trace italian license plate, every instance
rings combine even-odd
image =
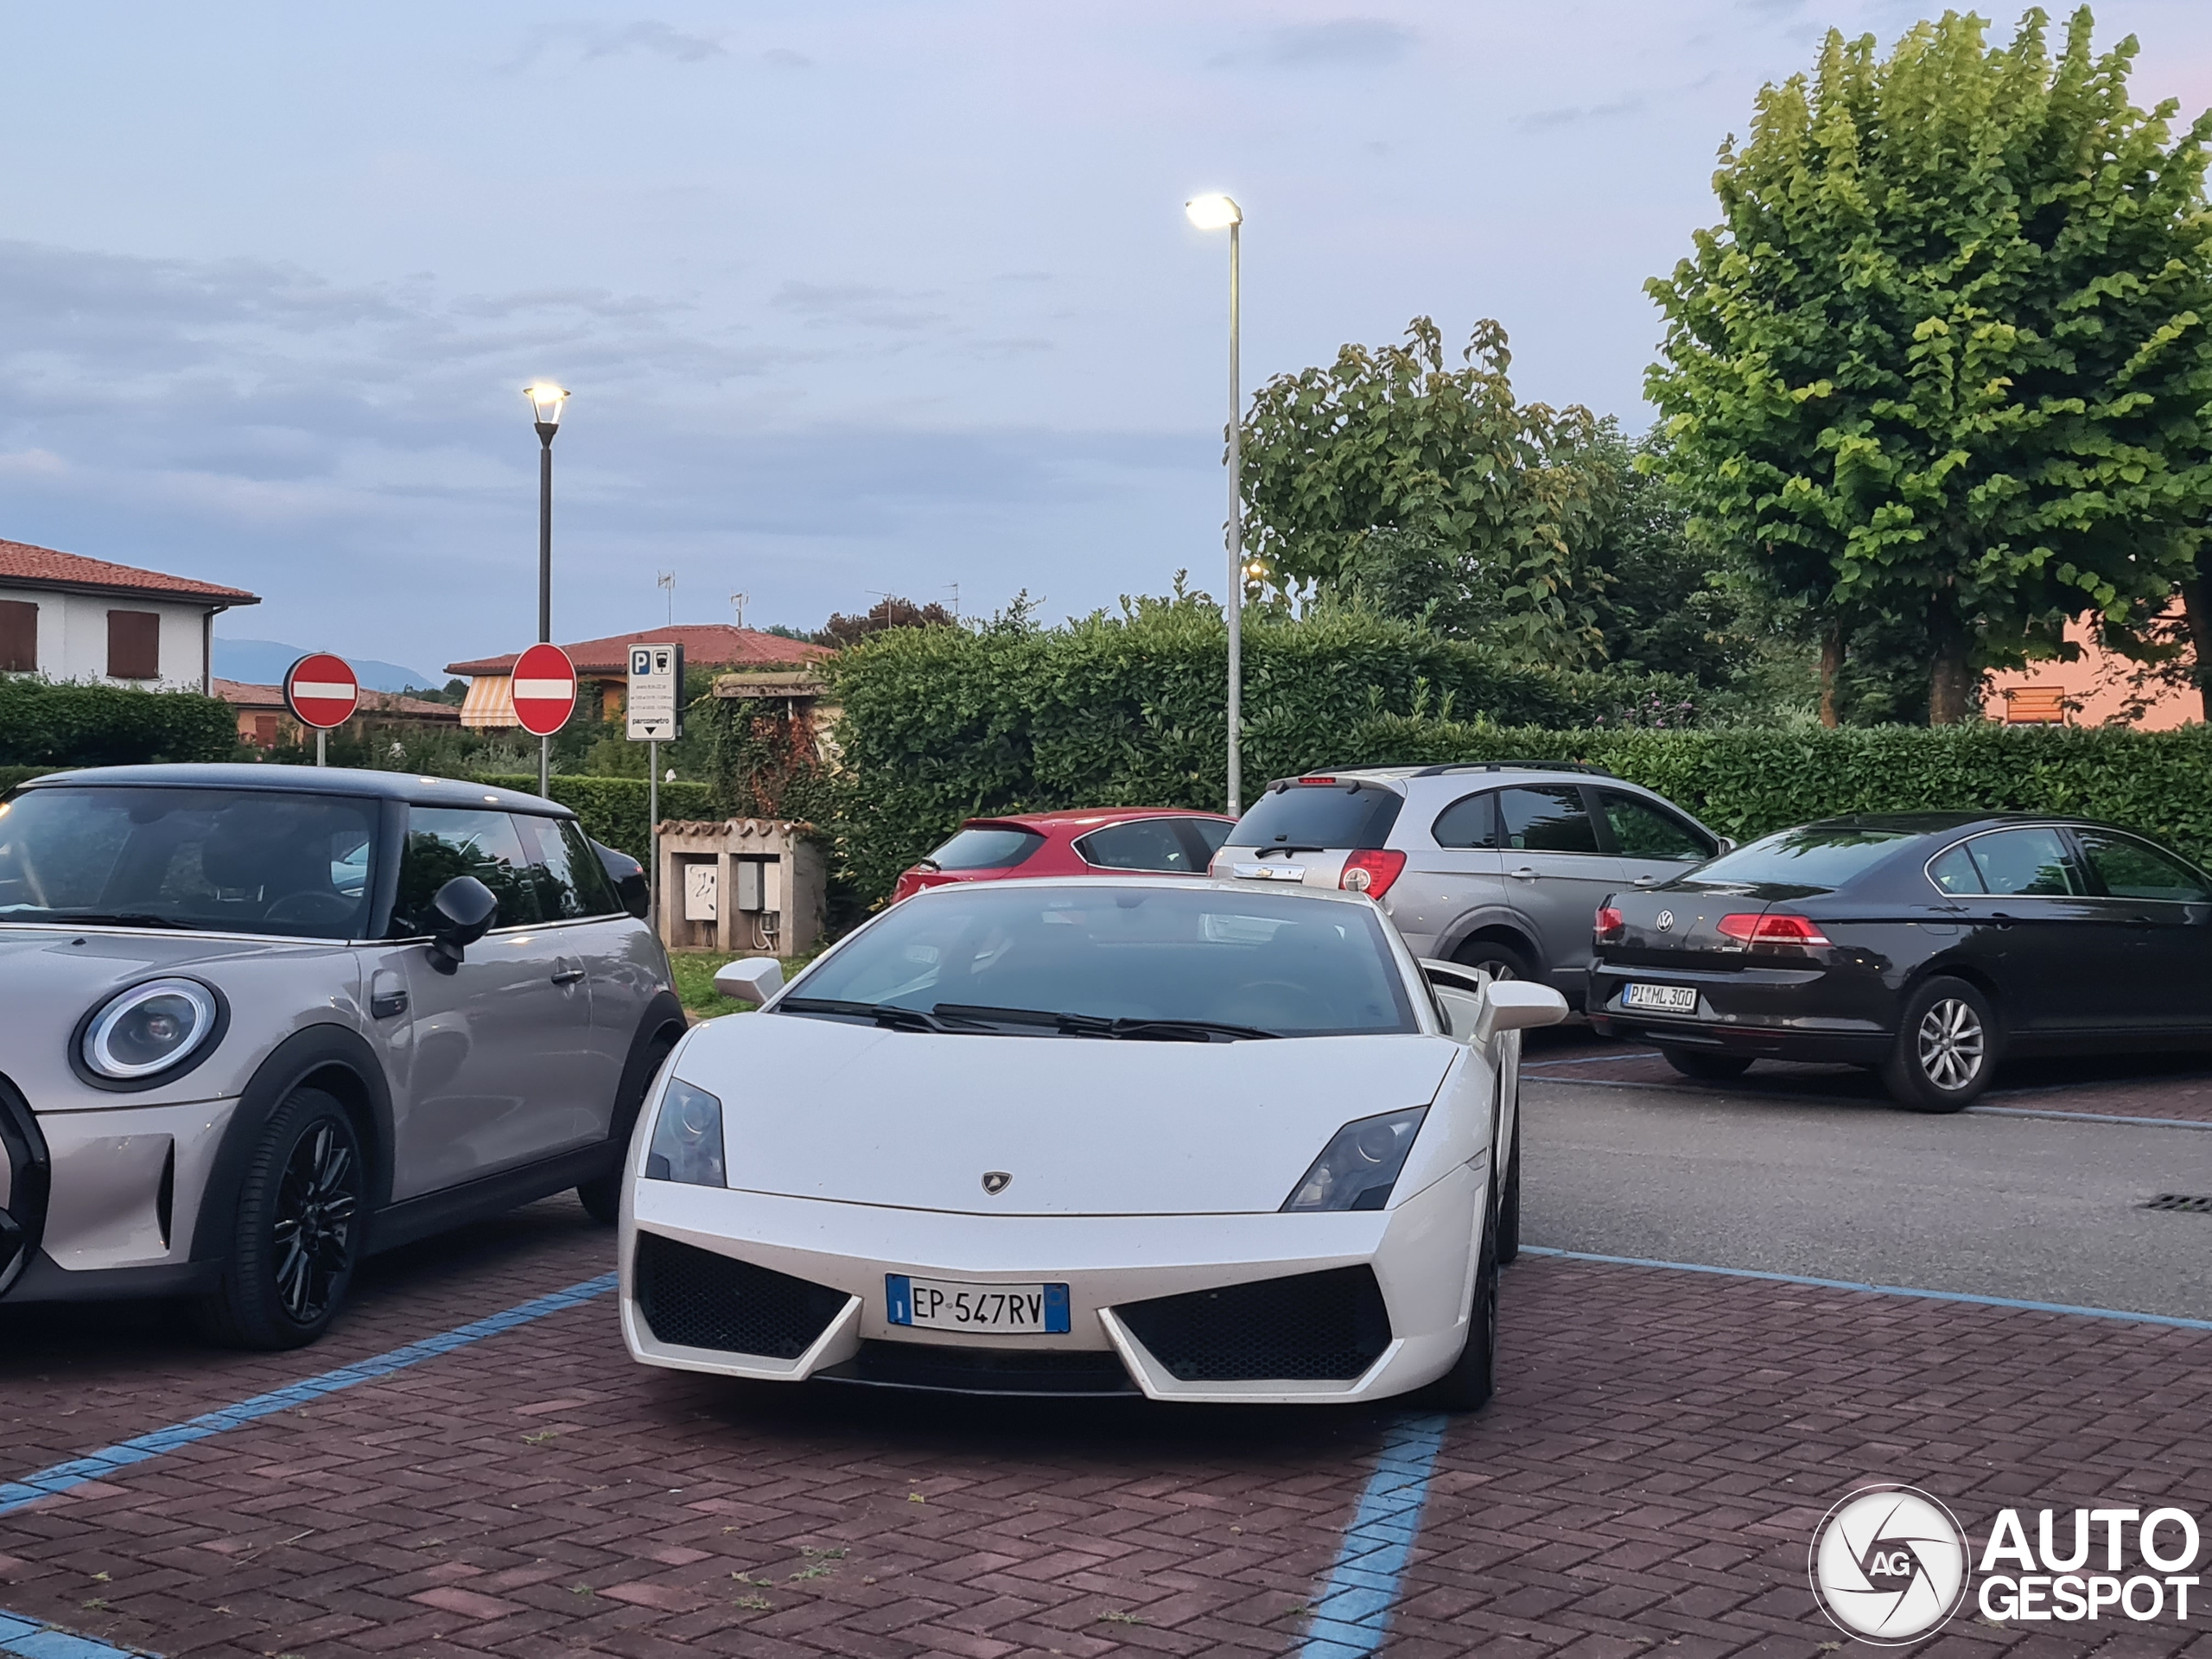
[[[1624,991],[1622,1001],[1625,1007],[1678,1014],[1694,1014],[1698,1007],[1698,994],[1694,987],[1630,983]]]
[[[889,1324],[911,1327],[987,1333],[1024,1334],[1061,1334],[1071,1331],[1068,1287],[1063,1283],[1007,1285],[943,1281],[898,1274],[887,1274],[887,1297]]]

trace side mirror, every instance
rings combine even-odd
[[[1722,836],[1718,838],[1718,855],[1732,853],[1738,849],[1738,843],[1732,837]]]
[[[431,900],[434,915],[433,943],[429,948],[433,966],[446,973],[451,973],[463,960],[466,947],[480,939],[489,928],[497,913],[498,899],[486,885],[474,876],[454,876],[440,887]]]
[[[1491,982],[1484,988],[1482,1010],[1477,1020],[1473,1042],[1478,1046],[1486,1045],[1497,1033],[1510,1030],[1522,1030],[1559,1023],[1567,1018],[1568,1009],[1565,999],[1556,989],[1529,981],[1513,980]]]
[[[761,1006],[784,987],[784,978],[780,963],[774,957],[759,957],[741,959],[727,964],[715,973],[714,982],[717,994],[728,999],[748,1001]]]

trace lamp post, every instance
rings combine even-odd
[[[537,435],[540,441],[538,642],[551,643],[551,567],[552,446],[569,392],[550,382],[540,381],[524,389],[524,394],[532,405]],[[550,790],[550,735],[541,738],[539,782],[541,797]]]
[[[1199,196],[1185,203],[1185,213],[1193,226],[1207,230],[1226,228],[1229,234],[1229,419],[1227,429],[1228,514],[1226,533],[1228,591],[1224,600],[1228,645],[1227,703],[1227,810],[1232,816],[1241,814],[1241,619],[1245,585],[1241,531],[1240,256],[1241,207],[1225,194]]]

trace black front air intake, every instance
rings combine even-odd
[[[1119,1395],[1138,1392],[1117,1356],[1109,1351],[1014,1351],[881,1340],[863,1340],[853,1359],[816,1374],[823,1380],[950,1392],[993,1395]]]
[[[655,1338],[663,1343],[785,1360],[796,1359],[815,1342],[850,1300],[848,1294],[645,1231],[637,1237],[635,1264],[636,1300],[640,1312]]]
[[[1115,1310],[1130,1332],[1170,1375],[1182,1382],[1288,1380],[1351,1381],[1365,1372],[1388,1345],[1391,1333],[1386,1308],[1372,1269],[1363,1265],[1226,1287],[1122,1306]]]

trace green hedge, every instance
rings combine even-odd
[[[232,758],[237,747],[236,714],[226,702],[194,693],[156,692],[123,687],[52,683],[33,677],[0,677],[0,766],[58,767],[157,762],[222,761]]]
[[[643,861],[648,856],[650,842],[649,784],[645,779],[556,775],[550,779],[550,798],[575,810],[588,835]],[[664,782],[659,788],[662,819],[704,819],[712,814],[710,786],[701,783]],[[480,780],[498,786],[536,793],[537,777],[531,776],[486,776]]]
[[[3,794],[29,779],[45,775],[60,768],[21,766],[0,766],[0,794]]]
[[[1667,795],[1719,832],[1743,839],[1829,815],[1933,810],[1998,810],[2085,816],[2130,827],[2166,841],[2200,862],[2212,863],[2212,727],[2195,725],[2161,734],[2117,728],[2008,728],[1990,721],[1937,728],[1670,731],[1507,729],[1437,719],[1383,717],[1363,722],[1332,755],[1334,764],[1395,765],[1515,759],[1560,759],[1595,765]]]
[[[1219,809],[1224,799],[1226,632],[1217,610],[1198,603],[1159,601],[1058,628],[906,629],[871,637],[829,665],[843,714],[837,732],[843,770],[836,823],[842,874],[864,902],[883,896],[897,874],[970,815],[1124,803]],[[1255,613],[1245,630],[1243,773],[1249,788],[1269,778],[1348,757],[1348,734],[1365,718],[1424,713],[1553,726],[1586,724],[1660,708],[1679,718],[1694,686],[1675,677],[1572,672],[1510,664],[1491,651],[1364,612],[1343,609],[1302,620]],[[743,798],[742,779],[720,779],[725,799]]]

